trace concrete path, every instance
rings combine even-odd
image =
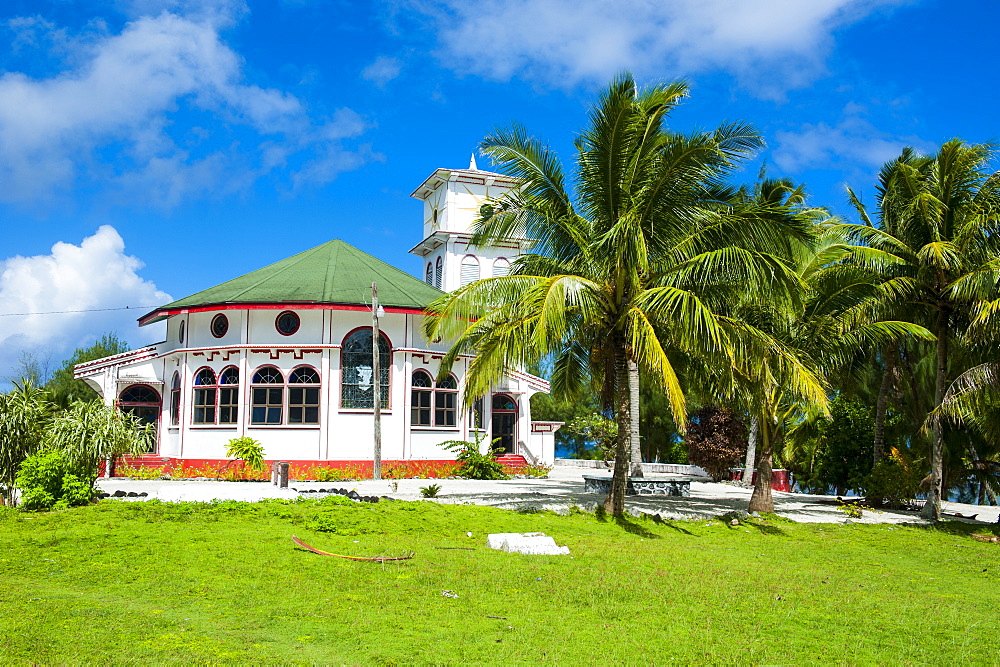
[[[556,466],[547,479],[519,479],[494,481],[438,479],[368,480],[345,482],[290,482],[290,489],[279,489],[266,482],[183,481],[111,479],[98,481],[98,486],[105,492],[146,492],[148,496],[126,500],[196,501],[235,500],[252,502],[266,498],[295,498],[304,490],[339,489],[356,490],[361,496],[385,496],[402,500],[423,500],[419,489],[435,483],[441,487],[435,502],[455,504],[477,504],[517,510],[546,509],[564,513],[574,506],[589,512],[604,500],[603,495],[583,492],[583,474],[603,474],[592,469]],[[626,509],[633,513],[659,514],[663,519],[704,519],[747,510],[751,490],[723,483],[691,482],[691,497],[628,496]],[[835,497],[804,494],[774,492],[775,513],[798,522],[815,523],[842,523],[847,519]],[[925,523],[916,512],[865,510],[861,519],[850,519],[859,523]],[[977,515],[978,522],[996,523],[1000,508],[953,503],[943,503],[946,514]]]

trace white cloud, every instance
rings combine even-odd
[[[673,78],[700,71],[721,70],[732,72],[763,95],[774,95],[805,83],[821,71],[836,28],[860,19],[883,6],[896,5],[908,0],[618,0],[487,0],[471,3],[460,0],[412,0],[413,7],[430,17],[437,27],[444,63],[455,69],[503,81],[516,76],[558,85],[569,85],[589,81],[603,82],[622,69],[631,69],[639,75]]]
[[[124,240],[112,226],[102,226],[78,245],[64,242],[55,243],[50,254],[25,257],[16,255],[0,262],[0,378],[9,376],[20,351],[35,351],[41,359],[50,357],[56,365],[78,347],[90,344],[104,333],[114,330],[124,340],[136,345],[160,340],[164,332],[159,324],[137,329],[136,319],[156,306],[169,302],[173,299],[151,282],[140,277],[137,273],[144,265],[138,258],[124,254]],[[92,311],[60,314],[40,314],[60,311]],[[105,310],[124,306],[135,308],[127,310]]]
[[[775,133],[775,147],[772,153],[772,158],[776,166],[788,173],[796,173],[808,169],[836,169],[850,171],[862,170],[866,173],[899,155],[904,146],[912,146],[924,151],[932,151],[933,147],[916,137],[893,135],[878,129],[865,116],[865,108],[850,103],[845,109],[840,120],[834,126],[824,123],[806,124],[796,131],[779,131]]]
[[[10,201],[36,201],[89,180],[128,189],[129,197],[150,188],[152,201],[170,206],[189,193],[201,194],[229,189],[233,184],[251,182],[267,170],[261,147],[281,144],[288,154],[300,154],[303,160],[315,160],[320,155],[334,155],[336,164],[357,164],[340,140],[361,135],[368,126],[354,112],[329,119],[313,119],[300,99],[284,91],[245,82],[242,57],[223,42],[219,30],[239,15],[244,3],[221,0],[138,0],[130,5],[135,12],[168,9],[188,11],[141,15],[116,34],[103,32],[73,41],[42,20],[14,20],[7,25],[19,34],[19,49],[59,41],[60,47],[38,48],[40,59],[62,50],[69,52],[67,69],[47,78],[32,78],[18,71],[0,75],[0,182],[5,182],[0,198]],[[227,133],[237,133],[240,145],[209,145],[196,152],[183,143],[188,118],[208,116],[201,129],[235,143]],[[47,41],[38,35],[46,30],[59,35]]]
[[[362,78],[373,83],[380,88],[400,75],[402,68],[401,62],[395,58],[384,56],[379,56],[370,64],[363,69],[361,73]]]

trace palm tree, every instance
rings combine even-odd
[[[53,407],[48,401],[44,391],[37,387],[29,379],[14,383],[14,389],[6,394],[0,394],[0,506],[6,502],[15,505],[14,489],[17,472],[24,460],[40,448],[44,434],[52,414]]]
[[[99,465],[103,461],[107,461],[110,471],[117,456],[136,455],[149,451],[155,437],[155,426],[145,423],[136,416],[98,402],[77,401],[53,419],[44,439],[44,445],[61,451],[72,469],[81,471],[88,476],[92,483],[96,477]]]
[[[750,511],[774,512],[771,488],[772,460],[790,429],[797,424],[827,415],[827,377],[838,371],[859,351],[904,337],[929,335],[920,327],[899,321],[878,321],[869,316],[868,302],[878,296],[875,273],[856,263],[855,252],[866,250],[848,245],[836,225],[817,221],[815,242],[787,258],[799,281],[797,298],[785,303],[742,302],[735,316],[743,323],[738,368],[737,394],[757,420],[761,445],[757,461],[757,476],[749,507]],[[825,214],[820,208],[802,213],[815,217]]]
[[[590,124],[576,142],[576,169],[571,188],[556,154],[517,125],[486,137],[480,148],[499,170],[520,180],[521,188],[484,206],[471,243],[478,244],[515,237],[536,239],[535,251],[517,260],[512,275],[476,281],[429,306],[424,330],[429,337],[455,340],[441,365],[444,373],[460,354],[475,352],[463,394],[467,402],[485,393],[510,367],[524,367],[551,356],[553,392],[567,398],[596,387],[619,422],[613,481],[605,506],[612,515],[623,512],[628,458],[638,448],[639,370],[664,388],[675,424],[686,423],[684,392],[672,357],[687,356],[712,361],[717,368],[732,369],[731,323],[710,307],[718,294],[755,285],[760,293],[782,294],[795,279],[779,259],[811,236],[811,224],[780,205],[758,202],[733,206],[736,192],[723,183],[738,162],[763,145],[759,136],[748,124],[726,124],[712,131],[681,135],[664,130],[665,115],[688,93],[686,84],[678,82],[638,90],[632,77],[626,73],[612,83],[591,113]]]
[[[933,356],[934,390],[929,412],[934,413],[941,405],[950,381],[961,370],[954,360],[973,315],[983,316],[1000,283],[1000,235],[997,222],[1000,211],[1000,173],[987,170],[996,150],[987,144],[968,144],[956,139],[945,143],[934,156],[924,157],[907,148],[897,160],[886,166],[879,188],[879,225],[864,217],[865,224],[845,225],[843,230],[870,248],[863,262],[885,274],[886,309],[907,308],[937,336]],[[934,520],[940,520],[947,424],[939,418],[930,422],[930,485],[923,515]]]

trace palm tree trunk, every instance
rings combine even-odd
[[[615,361],[615,395],[618,430],[616,441],[614,469],[610,489],[604,504],[605,512],[616,516],[624,513],[624,504],[630,455],[631,417],[631,399],[628,378],[628,366],[624,341],[620,341]]]
[[[997,505],[997,495],[988,476],[984,474],[980,479],[979,501],[978,504],[983,505],[983,496],[987,497],[992,505]],[[972,460],[973,467],[979,469],[980,458],[976,449],[972,442],[968,442],[967,447]]]
[[[921,512],[922,517],[936,521],[940,521],[941,511],[943,472],[944,425],[943,419],[937,419],[933,421],[931,449],[931,479],[926,502]],[[948,331],[947,327],[948,313],[942,308],[938,314],[937,332],[937,348],[935,390],[935,408],[941,405],[946,390],[947,378]]]
[[[753,472],[755,468],[756,450],[759,437],[759,420],[757,416],[752,416],[751,419],[747,450],[744,469],[742,477],[742,482],[749,484],[751,483]]]
[[[885,424],[887,411],[888,395],[894,383],[893,379],[895,372],[896,359],[895,346],[886,351],[886,366],[883,374],[876,405],[873,456],[873,462],[876,466],[884,456]]]
[[[773,497],[771,488],[772,466],[772,460],[774,449],[776,432],[775,421],[768,413],[761,416],[759,427],[762,445],[756,468],[757,476],[748,508],[750,512],[765,512],[769,513],[774,511]]]
[[[640,381],[638,364],[630,358],[627,363],[628,373],[630,425],[629,433],[630,445],[630,462],[629,477],[643,477],[642,456],[640,445],[640,392],[639,381]]]

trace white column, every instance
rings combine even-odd
[[[323,459],[328,458],[329,444],[330,422],[333,417],[330,400],[330,388],[333,383],[330,367],[330,350],[327,346],[330,340],[329,329],[329,321],[333,312],[325,309],[322,312],[322,329],[320,342],[324,346],[320,363],[320,372],[322,387],[320,398],[320,428],[317,459]]]

